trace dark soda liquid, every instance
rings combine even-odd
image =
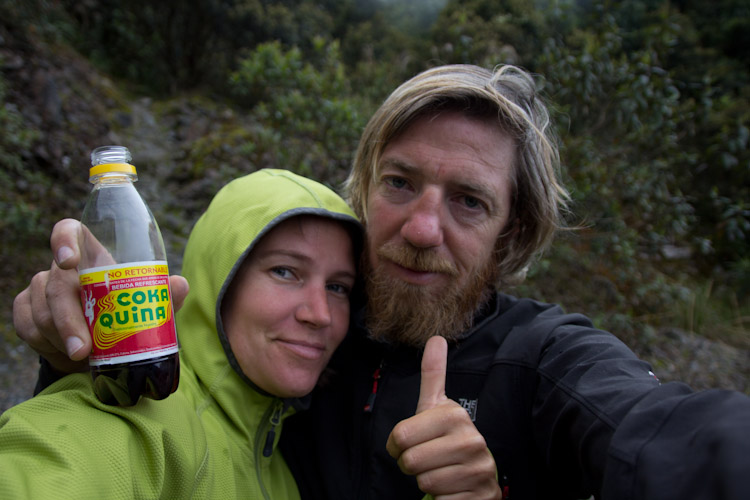
[[[94,391],[98,399],[105,404],[117,406],[133,406],[141,396],[156,400],[164,399],[178,388],[180,367],[178,352],[168,355],[131,363],[94,366],[90,368],[94,384]]]

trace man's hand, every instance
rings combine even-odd
[[[78,220],[64,219],[55,225],[50,240],[54,258],[49,270],[37,273],[32,279],[30,285],[16,296],[13,306],[13,320],[17,335],[33,349],[48,361],[55,370],[62,373],[70,373],[88,370],[87,358],[91,350],[91,339],[81,305],[77,267],[80,260],[79,237],[83,228]],[[180,276],[171,276],[170,283],[175,311],[180,308],[189,290],[188,282]]]
[[[420,393],[416,415],[397,424],[388,439],[387,450],[397,461],[404,474],[415,475],[421,491],[434,495],[436,500],[481,499],[501,499],[502,495],[496,476],[495,463],[482,436],[472,422],[467,411],[445,395],[445,385],[447,358],[447,342],[441,337],[433,337],[427,342],[422,361]]]

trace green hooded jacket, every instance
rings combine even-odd
[[[177,317],[181,365],[180,385],[177,391],[162,402],[143,398],[130,409],[102,405],[93,394],[90,374],[77,374],[64,377],[35,397],[6,411],[0,418],[0,499],[69,499],[269,499],[299,498],[297,487],[281,455],[275,450],[283,418],[306,405],[301,400],[282,400],[261,391],[240,371],[227,341],[218,312],[223,295],[245,257],[264,234],[281,221],[299,214],[315,214],[341,220],[356,227],[355,234],[362,235],[356,216],[339,196],[323,185],[283,170],[262,170],[235,180],[222,188],[193,228],[185,251],[182,271],[192,289]]]

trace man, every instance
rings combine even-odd
[[[558,180],[557,151],[549,135],[547,113],[528,74],[509,66],[491,72],[470,65],[435,67],[398,87],[372,118],[364,133],[347,186],[350,202],[368,230],[365,260],[368,303],[331,363],[333,376],[316,390],[310,410],[287,420],[281,447],[304,495],[310,498],[420,498],[422,489],[437,492],[436,498],[571,498],[744,498],[750,487],[746,457],[750,449],[750,399],[738,393],[715,391],[695,393],[681,383],[660,385],[647,366],[612,335],[594,329],[587,317],[565,314],[557,307],[503,294],[501,290],[518,279],[559,228],[568,195]],[[40,351],[52,348],[38,338],[48,324],[19,311],[16,322],[19,333]],[[62,338],[73,338],[57,324]]]
[[[340,375],[316,390],[311,411],[292,418],[282,439],[282,451],[311,498],[420,498],[412,473],[423,487],[450,476],[464,477],[481,454],[465,450],[477,445],[471,430],[479,430],[497,464],[498,479],[509,498],[741,498],[750,490],[746,454],[750,449],[750,400],[741,394],[712,391],[696,394],[680,383],[661,386],[646,365],[612,335],[595,330],[586,317],[563,314],[557,307],[509,297],[500,290],[517,280],[559,227],[567,196],[557,177],[557,151],[548,133],[548,116],[528,75],[510,66],[491,72],[472,66],[442,66],[422,73],[399,87],[372,117],[362,137],[347,187],[351,204],[366,225],[367,308],[330,365]],[[466,407],[462,417],[453,412],[458,403],[424,404],[425,374],[419,371],[420,348],[433,334],[448,338],[446,396]],[[305,447],[301,432],[307,432],[316,441]],[[314,465],[303,461],[309,454],[320,457]],[[461,498],[480,498],[476,491]],[[711,461],[721,455],[721,466]]]

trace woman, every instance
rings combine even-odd
[[[306,395],[311,392],[332,353],[347,333],[351,293],[355,286],[355,255],[361,245],[361,226],[345,202],[328,188],[284,170],[262,170],[231,182],[220,191],[192,230],[185,252],[182,272],[192,289],[176,318],[181,347],[181,376],[179,389],[164,401],[143,400],[130,409],[102,405],[93,394],[89,374],[66,376],[32,399],[6,411],[0,418],[0,498],[170,498],[274,498],[298,498],[297,488],[281,456],[275,449],[283,418],[306,406]]]

